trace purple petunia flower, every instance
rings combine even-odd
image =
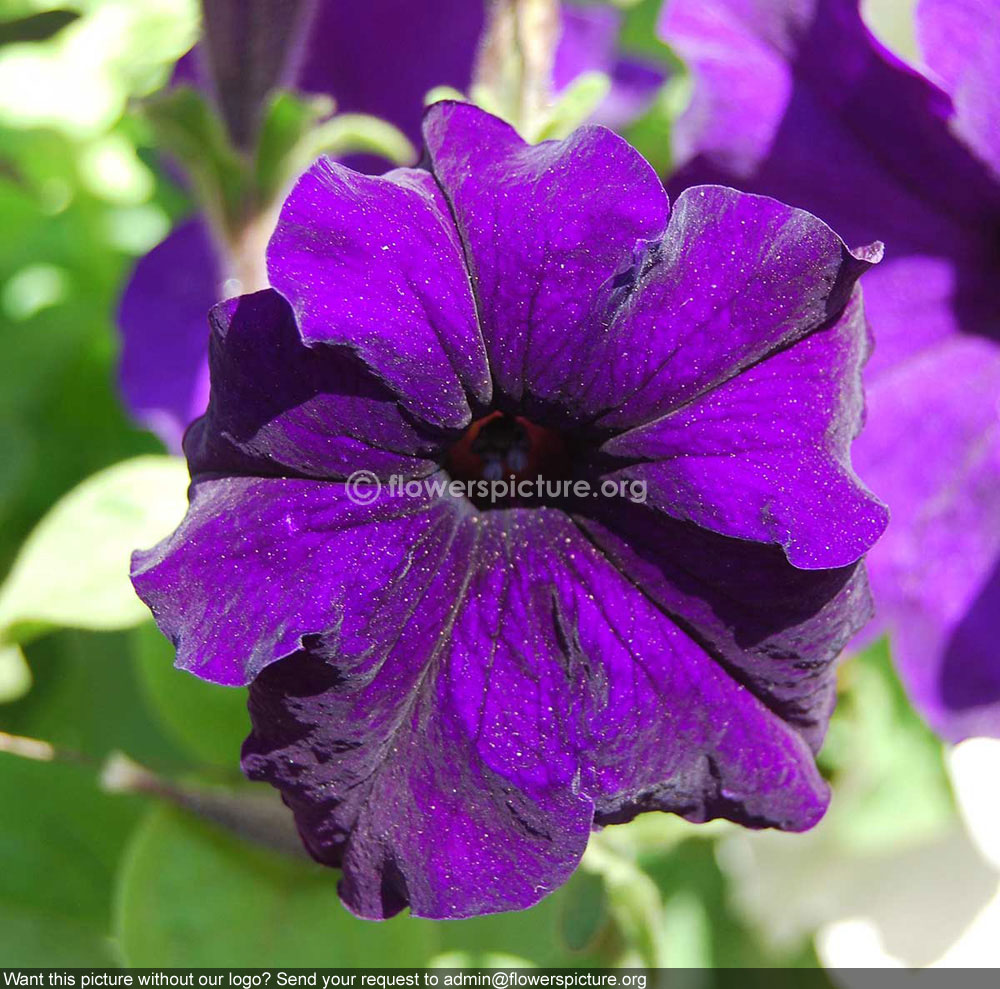
[[[893,524],[869,561],[880,624],[891,636],[896,662],[914,702],[934,728],[949,739],[1000,732],[1000,346],[1000,6],[981,0],[921,0],[917,24],[928,67],[921,75],[876,42],[859,15],[857,0],[671,0],[664,11],[663,35],[689,61],[695,80],[694,100],[675,131],[681,169],[671,188],[718,180],[795,203],[823,217],[855,243],[877,234],[887,243],[887,259],[866,281],[865,296],[878,346],[867,372],[870,423],[855,452],[863,474],[893,507]]]
[[[174,81],[212,88],[236,145],[248,146],[268,91],[279,85],[335,97],[340,111],[368,113],[392,122],[414,141],[418,141],[424,94],[437,85],[467,90],[484,18],[480,0],[367,0],[360,4],[336,0],[294,0],[276,21],[274,0],[204,0],[208,40],[180,61]],[[208,398],[207,339],[203,314],[224,295],[222,287],[231,274],[232,261],[204,217],[197,215],[182,223],[160,244],[139,261],[125,289],[118,316],[123,341],[120,376],[123,399],[133,417],[157,433],[170,450],[179,451],[184,430],[205,408]],[[555,67],[555,88],[560,91],[585,70],[605,71],[614,83],[597,116],[602,123],[617,124],[629,121],[649,105],[664,75],[641,61],[620,58],[614,49],[622,18],[617,11],[566,5]],[[354,156],[350,163],[367,171],[383,170],[381,158]]]
[[[658,808],[698,821],[721,816],[753,827],[810,828],[823,814],[829,793],[813,762],[833,701],[833,659],[871,612],[861,557],[883,531],[887,513],[853,474],[848,451],[863,412],[859,375],[870,345],[856,282],[879,251],[852,251],[819,219],[773,200],[711,185],[686,191],[671,208],[655,172],[625,141],[601,127],[584,127],[566,141],[527,146],[510,126],[468,104],[437,103],[424,120],[427,170],[401,169],[373,178],[320,159],[287,198],[267,254],[272,289],[221,304],[212,313],[210,407],[185,438],[193,480],[189,514],[171,538],[134,558],[133,584],[177,649],[177,665],[217,684],[250,684],[253,731],[244,748],[244,771],[281,789],[312,855],[343,870],[341,897],[360,916],[383,918],[409,904],[416,915],[447,918],[529,906],[566,880],[579,861],[591,829]],[[487,506],[433,487],[436,480],[483,478],[494,456],[510,469],[517,453],[520,471],[579,481],[643,484],[647,502],[579,494]],[[344,483],[361,469],[373,480],[359,490]]]
[[[630,55],[623,56],[618,45],[622,24],[621,12],[610,7],[562,3],[561,8],[561,32],[553,67],[553,88],[557,93],[565,89],[582,74],[592,71],[602,71],[609,77],[611,89],[591,118],[591,122],[614,128],[626,127],[649,108],[666,77],[663,67]]]

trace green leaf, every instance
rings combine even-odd
[[[715,840],[698,837],[700,829],[690,828],[691,837],[663,852],[648,850],[640,857],[639,865],[660,890],[664,900],[661,924],[657,937],[660,964],[671,967],[739,968],[816,967],[816,957],[807,946],[796,944],[786,951],[769,948],[734,910],[729,901],[729,888],[716,860]],[[728,825],[724,831],[731,832],[735,829]]]
[[[274,95],[262,121],[256,154],[255,167],[256,182],[262,202],[269,202],[282,193],[289,178],[288,156],[316,124],[331,113],[332,105],[328,99],[320,97],[306,97],[282,91]]]
[[[129,633],[139,678],[149,703],[167,732],[200,761],[232,773],[238,772],[241,745],[249,730],[246,690],[213,685],[173,666],[175,648],[152,622],[146,622]]]
[[[79,766],[29,762],[0,752],[0,804],[4,809],[0,833],[0,954],[6,966],[104,966],[115,963],[109,940],[113,879],[119,852],[138,815],[137,802],[99,793],[92,773]]]
[[[152,810],[131,844],[119,880],[115,929],[127,964],[137,966],[282,966],[423,965],[446,958],[478,965],[501,959],[553,966],[606,964],[610,955],[600,955],[600,944],[610,944],[605,917],[591,910],[601,899],[593,878],[579,872],[567,885],[529,911],[437,923],[402,915],[381,924],[359,920],[342,908],[335,892],[340,873],[255,846],[171,807]],[[573,927],[587,944],[584,951],[568,950],[563,935]],[[582,896],[590,901],[589,919],[582,923],[577,902]]]
[[[624,136],[646,159],[661,177],[668,177],[674,168],[672,142],[672,131],[674,123],[687,106],[692,92],[692,80],[685,71],[679,71],[667,80],[649,109],[625,129]]]
[[[31,685],[31,673],[20,648],[16,645],[0,646],[0,703],[5,703],[17,699],[27,693]]]
[[[670,48],[659,37],[657,26],[663,6],[662,0],[634,0],[623,6],[627,7],[619,41],[619,48],[627,54],[644,55],[670,64],[673,60]]]
[[[133,966],[226,967],[317,967],[362,966],[376,963],[419,967],[439,950],[436,925],[402,916],[380,924],[359,920],[343,909],[335,893],[338,873],[250,845],[179,811],[165,807],[152,810],[132,841],[119,880],[116,913],[116,931],[126,963]]]
[[[837,841],[858,851],[877,851],[899,847],[901,819],[906,820],[905,841],[915,844],[945,832],[955,820],[955,808],[941,742],[914,711],[891,662],[887,640],[883,639],[842,666],[840,698],[821,757],[821,766],[833,779],[838,799],[835,815]]]
[[[128,576],[130,555],[134,549],[148,547],[168,534],[184,516],[187,473],[183,460],[174,457],[150,455],[127,460],[92,476],[59,500],[24,543],[8,577],[0,589],[0,641],[25,642],[54,626],[100,629],[125,628],[140,621],[149,614],[132,589]]]
[[[35,679],[33,690],[20,700],[0,707],[0,730],[44,740],[81,757],[76,763],[34,762],[0,752],[0,956],[8,966],[107,965],[115,963],[110,938],[114,881],[120,855],[144,806],[138,798],[106,795],[97,786],[97,766],[110,750],[126,748],[149,765],[179,766],[177,756],[155,729],[155,721],[143,703],[128,660],[125,635],[62,630],[27,648]]]
[[[644,61],[658,63],[666,70],[667,79],[650,108],[637,120],[624,129],[624,136],[647,159],[661,177],[669,175],[673,167],[672,134],[673,123],[688,105],[691,93],[691,82],[683,61],[659,38],[656,27],[662,6],[662,0],[638,0],[627,7],[619,43],[624,54],[637,56]]]
[[[0,24],[0,46],[19,43],[44,41],[55,36],[64,28],[78,19],[81,15],[77,11],[62,9],[55,9],[10,19],[4,18]]]
[[[172,770],[190,764],[184,755],[160,729],[145,699],[130,660],[130,642],[126,632],[104,633],[62,629],[24,647],[34,680],[32,691],[0,708],[0,728],[15,734],[41,738],[96,765],[114,750],[125,750],[146,765]]]
[[[411,164],[417,157],[416,150],[403,133],[392,125],[378,118],[362,114],[344,114],[336,115],[307,133],[299,144],[293,149],[286,163],[286,173],[289,181],[300,173],[322,154],[337,157],[357,153],[367,153],[380,156],[398,165]]]
[[[0,320],[3,324],[4,359],[0,364],[0,447],[4,454],[0,468],[0,573],[6,574],[23,539],[51,505],[71,487],[95,471],[124,458],[160,448],[155,438],[129,425],[112,387],[116,355],[115,331],[110,319],[127,259],[110,237],[110,218],[116,210],[86,187],[79,174],[80,145],[54,130],[22,131],[0,126],[5,163],[0,175],[0,206],[5,234],[0,240]],[[58,272],[60,298],[32,312],[15,289],[43,263]]]
[[[599,833],[591,837],[582,865],[586,870],[600,876],[606,886],[609,907],[623,936],[627,951],[623,963],[661,967],[663,963],[658,937],[663,925],[663,904],[656,886],[640,868],[633,855],[624,853],[618,836]]]
[[[598,875],[581,871],[578,879],[574,882],[573,895],[564,898],[565,904],[560,921],[560,928],[563,942],[572,951],[583,951],[592,946],[603,928],[609,921],[607,896],[604,883]]]
[[[603,966],[610,964],[616,956],[620,943],[617,932],[609,929],[611,920],[595,902],[594,877],[579,869],[565,885],[528,910],[449,921],[441,924],[442,951],[460,953],[467,966],[489,966],[499,956],[522,959],[540,967]],[[581,913],[591,915],[589,919],[581,915],[579,899],[590,901]]]
[[[289,185],[322,154],[338,157],[355,153],[376,154],[398,165],[411,164],[416,158],[416,150],[404,134],[392,125],[378,118],[361,114],[341,114],[330,117],[332,105],[328,99],[279,92],[274,97],[263,122],[256,155],[255,174],[258,202],[266,205],[285,193]]]
[[[276,92],[265,114],[252,160],[231,145],[221,118],[206,97],[190,87],[175,87],[147,101],[142,110],[153,131],[156,143],[182,164],[191,181],[197,202],[213,221],[215,228],[230,245],[238,245],[246,229],[268,213],[298,175],[323,153],[335,157],[361,152],[379,155],[396,164],[412,164],[417,151],[399,129],[378,118],[361,114],[330,115],[334,105],[328,98]]]

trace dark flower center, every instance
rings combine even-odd
[[[563,434],[556,430],[538,425],[523,417],[500,412],[494,412],[473,422],[447,453],[444,466],[453,479],[465,482],[534,481],[540,478],[547,481],[560,481],[572,477],[572,465],[569,446]],[[480,507],[486,507],[486,499],[478,498],[473,490],[469,497]]]

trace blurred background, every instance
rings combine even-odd
[[[581,868],[568,885],[528,912],[438,924],[402,916],[380,925],[356,920],[339,905],[335,876],[287,847],[271,791],[241,782],[238,750],[248,727],[244,692],[215,687],[172,669],[172,648],[158,633],[127,583],[129,553],[168,534],[184,512],[186,472],[163,408],[138,409],[121,383],[121,300],[136,263],[195,212],[226,211],[227,148],[206,178],[195,166],[221,132],[205,124],[211,105],[164,101],[162,93],[202,30],[197,0],[3,0],[0,9],[0,588],[0,965],[297,966],[462,964],[629,965],[699,967],[991,966],[1000,963],[999,798],[1000,742],[976,739],[946,750],[911,710],[881,642],[846,660],[841,671],[841,701],[820,761],[836,793],[828,818],[808,835],[754,834],[722,823],[696,827],[661,814],[595,835]],[[534,122],[539,135],[558,135],[590,116],[619,127],[659,166],[668,162],[669,122],[683,101],[683,73],[651,31],[659,3],[591,5],[581,23],[609,24],[614,37],[578,66],[567,64],[556,112]],[[298,100],[267,109],[272,156],[292,169],[302,156],[326,149],[372,169],[407,157],[426,89],[468,86],[468,78],[427,78],[371,64],[331,83],[347,116],[330,128],[331,102]],[[281,168],[264,174],[259,153],[251,191],[232,210],[264,225],[283,184]],[[910,5],[889,0],[870,7],[871,23],[902,52],[911,45]],[[387,58],[410,32],[404,15],[384,18],[371,50]],[[295,114],[326,122],[322,138],[305,140]],[[253,277],[235,263],[225,285],[246,288]],[[384,88],[410,87],[399,112]],[[168,362],[145,368],[152,381],[171,373]],[[446,47],[448,26],[435,32]]]

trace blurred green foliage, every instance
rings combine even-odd
[[[114,241],[113,232],[124,207],[107,201],[88,188],[80,172],[80,147],[66,135],[48,131],[0,129],[0,213],[4,218],[5,235],[0,241],[0,265],[3,361],[0,365],[0,420],[4,455],[0,460],[0,564],[6,570],[26,532],[59,496],[97,469],[138,453],[156,451],[157,442],[127,422],[113,388],[115,347],[112,314],[130,255]]]

